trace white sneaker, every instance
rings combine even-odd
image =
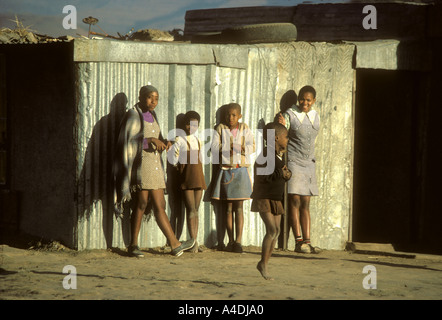
[[[295,249],[294,251],[298,253],[311,253],[310,246],[306,244],[303,242],[299,242],[295,244]]]

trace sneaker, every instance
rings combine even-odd
[[[241,243],[234,243],[233,246],[232,251],[236,253],[243,253],[243,249]]]
[[[310,253],[314,254],[318,254],[322,252],[322,249],[318,248],[319,247],[314,247],[309,244],[310,249]]]
[[[139,247],[135,245],[130,245],[128,249],[128,252],[130,256],[139,258],[144,257],[144,254],[140,251]]]
[[[193,247],[195,243],[195,239],[192,239],[188,240],[183,242],[182,241],[180,246],[174,249],[172,249],[171,254],[174,256],[179,257],[184,251],[189,250]]]
[[[233,252],[234,244],[235,243],[228,243],[226,247],[225,246],[225,251],[229,252]]]
[[[294,252],[301,253],[311,253],[311,251],[309,245],[308,245],[303,242],[297,242],[295,246]]]

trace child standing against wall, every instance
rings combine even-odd
[[[240,104],[232,103],[226,107],[225,121],[216,126],[211,148],[212,152],[213,162],[219,161],[220,169],[218,174],[215,179],[211,197],[213,199],[221,201],[221,214],[224,214],[226,219],[226,227],[229,240],[226,250],[235,252],[242,253],[242,236],[244,219],[243,216],[243,201],[250,199],[252,191],[252,186],[248,168],[250,165],[250,156],[255,150],[255,143],[254,138],[247,124],[238,122],[242,117]],[[223,244],[218,243],[218,246],[223,246]]]
[[[186,209],[187,225],[191,238],[196,240],[191,252],[198,252],[199,248],[197,241],[198,227],[199,221],[198,216],[198,212],[202,196],[202,192],[206,189],[206,185],[202,167],[201,142],[195,134],[198,128],[200,120],[200,115],[194,111],[190,111],[185,114],[184,136],[177,136],[174,144],[170,151],[171,160],[172,164],[177,166],[178,172],[178,184],[177,188],[181,189]]]
[[[284,213],[283,202],[285,183],[291,178],[291,173],[285,164],[285,160],[283,156],[287,146],[288,140],[288,130],[281,124],[272,122],[266,125],[263,133],[266,146],[263,150],[264,158],[275,157],[263,164],[255,163],[254,170],[254,180],[251,211],[259,213],[266,227],[266,232],[262,244],[262,249],[261,260],[257,263],[257,268],[266,280],[272,280],[267,271],[267,267],[269,259],[276,244],[280,231],[281,217]],[[269,166],[271,161],[274,169],[264,173],[257,172],[260,167]]]

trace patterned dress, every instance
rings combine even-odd
[[[161,155],[154,147],[151,146],[147,149],[143,149],[142,154],[141,175],[141,179],[142,189],[152,190],[161,189],[165,189],[165,178]],[[152,122],[144,121],[144,139],[151,138],[160,138],[160,128],[154,117]]]

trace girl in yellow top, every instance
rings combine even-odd
[[[250,165],[250,156],[255,150],[255,143],[254,138],[247,124],[238,122],[241,118],[241,105],[234,103],[230,103],[226,109],[225,122],[220,124],[216,127],[211,147],[212,151],[213,162],[219,161],[220,169],[218,174],[212,182],[214,184],[211,196],[212,199],[221,201],[222,210],[225,214],[226,220],[226,227],[229,239],[229,242],[226,250],[241,253],[243,248],[241,244],[243,228],[243,201],[251,199],[252,187],[250,175],[248,169]],[[236,239],[234,236],[234,224],[235,228]]]

